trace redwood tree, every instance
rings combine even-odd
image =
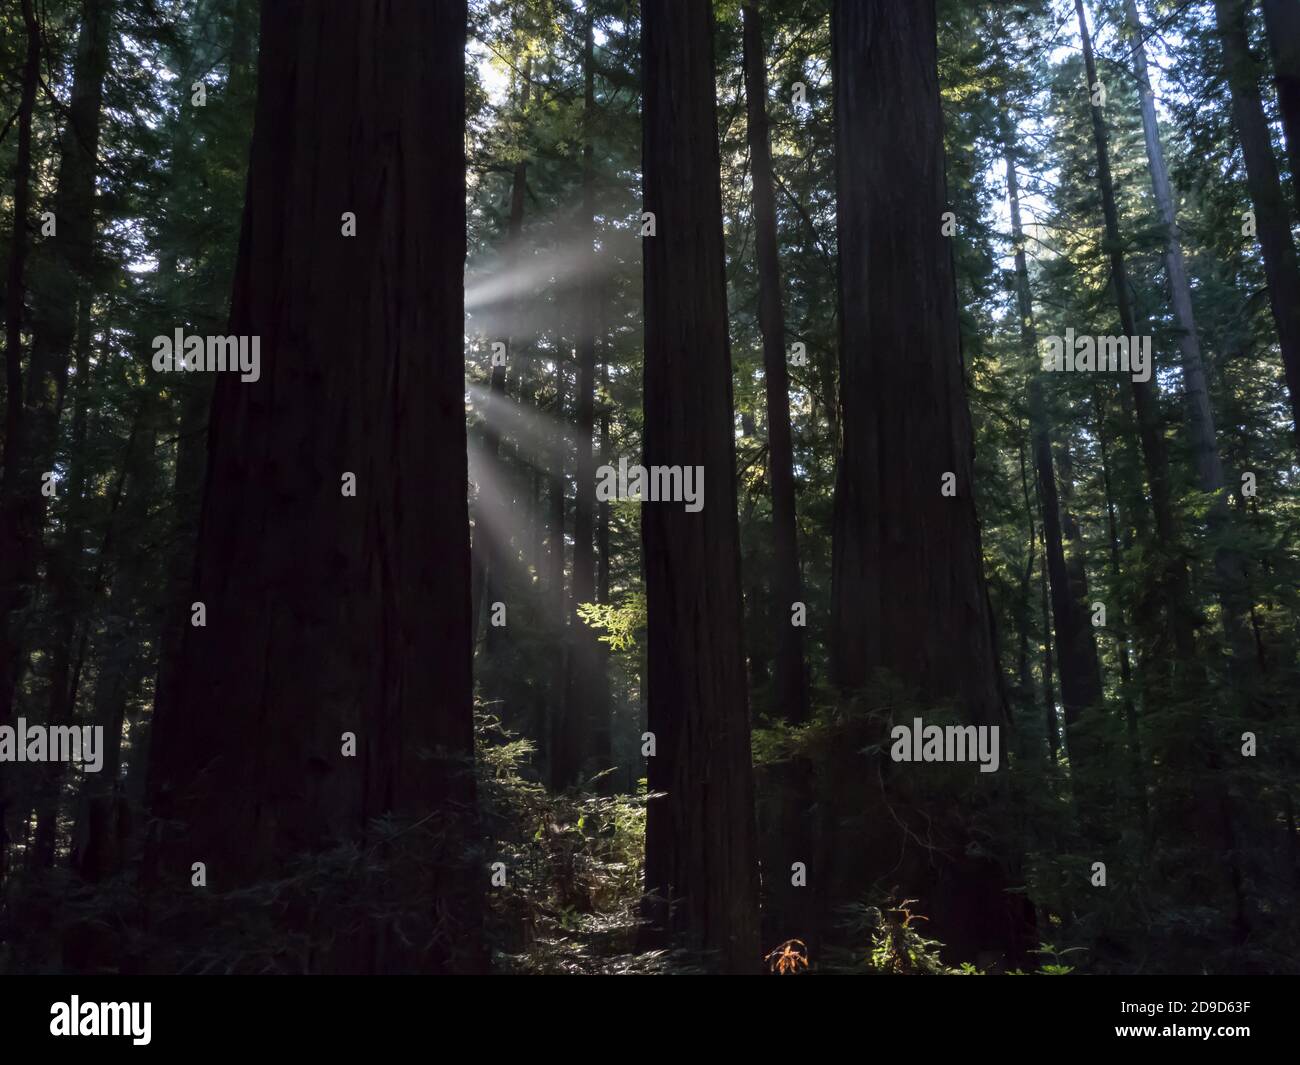
[[[759,964],[755,814],[744,658],[731,379],[710,5],[693,0],[645,0],[642,6],[643,162],[645,211],[655,214],[656,233],[643,239],[645,343],[644,402],[644,464],[704,468],[704,509],[690,514],[681,502],[642,502],[641,516],[648,618],[647,647],[648,727],[656,742],[648,773],[652,798],[647,812],[645,881],[653,924],[684,932],[690,944],[714,952],[729,971],[753,971]]]
[[[969,724],[1001,727],[1006,721],[984,578],[973,490],[973,439],[964,383],[952,252],[943,230],[946,201],[934,3],[926,0],[901,5],[890,0],[835,0],[831,20],[836,140],[841,426],[833,524],[831,649],[834,681],[850,701],[881,673],[901,682],[924,705],[953,704]],[[1024,913],[1005,893],[1006,875],[995,863],[967,857],[912,871],[904,890],[923,895],[944,941],[958,950],[1004,948],[1016,954],[1023,947]],[[997,802],[1000,784],[984,780],[975,784]],[[880,877],[903,877],[891,863],[874,866]],[[936,901],[945,882],[959,885],[943,902]]]
[[[773,591],[776,603],[768,613],[775,623],[775,664],[774,707],[779,715],[796,724],[808,717],[808,701],[805,675],[803,628],[792,624],[791,604],[803,600],[797,545],[792,443],[784,319],[767,114],[767,82],[761,17],[755,5],[745,4],[743,30],[748,139],[753,189],[756,254],[759,278],[759,316],[763,342],[765,383],[768,419],[768,467],[771,486],[774,553]]]
[[[466,3],[361,5],[286,1],[262,5],[257,107],[229,333],[261,338],[261,375],[254,384],[221,373],[211,406],[209,455],[192,598],[206,609],[206,626],[187,625],[172,685],[159,694],[151,769],[153,812],[180,825],[156,851],[160,882],[188,889],[192,861],[206,862],[208,889],[225,890],[273,873],[293,856],[344,838],[372,845],[371,819],[387,814],[433,825],[473,799],[470,587],[463,351],[464,167]],[[361,933],[342,930],[321,968],[444,968],[460,944],[443,935],[401,961],[400,938],[368,923]],[[455,879],[449,850],[430,850],[424,901],[434,912],[446,909]],[[343,213],[355,213],[355,236],[341,235]],[[355,757],[345,756],[344,733],[355,735]],[[346,475],[355,475],[355,495],[345,494]]]

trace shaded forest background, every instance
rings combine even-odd
[[[222,0],[6,0],[0,18],[0,258],[7,266],[0,572],[0,721],[103,726],[105,768],[0,763],[0,972],[476,971],[563,972],[1295,972],[1300,966],[1296,792],[1300,759],[1300,438],[1300,5],[1292,0],[939,0],[938,5],[839,0],[483,0],[397,5],[388,21],[340,6]],[[892,762],[889,727],[916,719],[1001,726],[1002,768]],[[197,335],[262,334],[263,382],[154,370],[152,339],[180,328]],[[1066,333],[1152,337],[1152,377],[1043,371],[1041,339]],[[598,465],[704,464],[706,511],[595,496]]]

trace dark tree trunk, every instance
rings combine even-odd
[[[157,416],[162,401],[156,389],[144,391],[122,457],[95,572],[88,583],[92,596],[102,595],[109,562],[114,566],[90,723],[103,728],[103,764],[100,772],[83,776],[70,864],[85,878],[94,882],[114,872],[122,857],[118,841],[126,820],[119,783],[122,731],[128,700],[139,683],[148,622],[141,619],[143,589],[156,580],[148,553],[117,546],[129,530],[143,528],[156,501]],[[87,640],[84,628],[78,657],[84,659]]]
[[[31,446],[34,429],[25,409],[21,361],[21,334],[24,318],[27,242],[30,223],[32,121],[40,75],[41,30],[31,0],[22,0],[26,44],[18,117],[18,135],[14,171],[14,213],[6,289],[6,413],[3,470],[3,483],[0,487],[0,725],[10,724],[23,660],[24,617],[36,572],[45,504]],[[0,883],[4,878],[9,839],[7,831],[11,776],[6,768],[0,771]],[[28,374],[37,373],[35,355]]]
[[[75,406],[69,451],[69,474],[60,541],[48,554],[46,572],[52,628],[46,655],[50,658],[47,722],[58,727],[71,724],[76,701],[78,668],[74,666],[78,632],[85,632],[88,601],[82,586],[82,569],[87,514],[85,508],[87,423],[89,410],[89,374],[90,334],[89,293],[84,285],[78,307]],[[30,865],[44,870],[54,866],[65,764],[54,760],[40,767],[41,784],[37,805],[38,823]]]
[[[603,604],[610,604],[610,503],[603,500],[597,505],[596,525],[597,553],[597,566],[596,589],[597,601]],[[602,406],[600,418],[600,460],[602,464],[609,463],[611,434],[610,413],[606,401]],[[601,364],[602,392],[608,396],[608,359]]]
[[[1003,717],[981,561],[972,479],[972,434],[959,347],[955,283],[949,247],[940,230],[945,197],[933,3],[896,5],[836,2],[832,16],[840,253],[841,411],[842,439],[835,498],[832,594],[832,674],[842,689],[860,688],[881,668],[932,697],[956,696],[973,723],[1001,724]],[[955,473],[956,498],[941,495],[943,475]],[[913,220],[933,217],[933,227]]]
[[[1041,611],[1044,638],[1041,668],[1045,715],[1045,728],[1050,760],[1053,765],[1059,764],[1060,740],[1053,670],[1053,644],[1051,630],[1050,599],[1050,585],[1047,558],[1044,553],[1040,569]]]
[[[1059,668],[1067,730],[1078,723],[1081,714],[1101,703],[1102,687],[1099,662],[1085,602],[1070,585],[1064,546],[1061,511],[1053,458],[1051,426],[1039,356],[1021,218],[1018,179],[1014,161],[1015,150],[1009,122],[1003,131],[1007,153],[1006,170],[1016,274],[1017,300],[1022,348],[1030,372],[1029,397],[1032,446],[1043,516],[1043,527]]]
[[[40,555],[45,504],[38,488],[39,471],[49,468],[57,445],[59,421],[71,363],[77,358],[79,393],[68,479],[64,493],[68,515],[62,540],[48,552],[47,574],[53,630],[47,651],[50,664],[49,723],[69,725],[72,713],[72,657],[80,608],[77,572],[83,545],[84,516],[79,511],[84,485],[84,460],[85,418],[85,372],[89,369],[91,274],[93,268],[95,231],[94,206],[103,83],[107,67],[113,7],[102,0],[86,0],[82,7],[71,98],[60,150],[59,184],[55,199],[57,227],[49,273],[39,299],[34,300],[32,361],[28,379],[24,442],[28,467],[25,482],[37,530],[30,558]],[[33,863],[47,869],[54,861],[63,764],[55,762],[43,768]]]
[[[777,713],[790,723],[802,723],[809,715],[804,663],[804,629],[791,624],[792,604],[804,601],[797,548],[792,439],[785,344],[785,332],[767,115],[767,84],[761,15],[749,2],[743,8],[744,65],[755,224],[756,254],[759,278],[759,314],[763,343],[768,425],[768,464],[772,495],[774,556],[772,575],[772,609],[768,612],[774,625],[775,671],[773,695]]]
[[[1300,213],[1300,5],[1293,0],[1261,0],[1261,4],[1273,66],[1279,106],[1286,143],[1288,160],[1294,192],[1296,210]]]
[[[1179,553],[1167,455],[1153,365],[1151,380],[1131,381],[1132,397],[1158,541],[1163,556],[1161,591],[1172,645],[1180,661],[1191,662],[1194,656],[1192,619],[1189,606],[1189,587],[1186,566]],[[1089,104],[1098,161],[1098,181],[1105,223],[1105,240],[1111,272],[1111,284],[1124,337],[1139,335],[1132,307],[1109,158],[1108,138],[1100,106]],[[1083,48],[1088,94],[1098,81],[1095,61],[1082,0],[1074,1]]]
[[[153,812],[182,826],[158,845],[152,866],[160,884],[188,891],[193,860],[206,862],[209,890],[225,891],[281,869],[292,857],[343,838],[371,844],[370,819],[386,814],[444,824],[473,802],[470,595],[463,353],[465,2],[325,5],[289,0],[262,6],[258,93],[250,169],[229,333],[261,338],[261,380],[247,384],[228,372],[217,379],[209,425],[209,456],[192,597],[206,606],[206,627],[187,627],[171,689],[158,694],[149,785]],[[470,928],[415,952],[376,925],[341,934],[321,968],[440,970],[478,954],[470,902],[462,910],[454,843],[441,847],[422,835],[425,903]],[[343,211],[356,212],[357,236],[339,235]],[[356,736],[356,758],[340,756],[345,731]],[[356,475],[356,497],[342,495],[343,474]]]
[[[964,386],[952,252],[941,230],[946,202],[934,3],[897,4],[889,0],[835,0],[831,22],[838,197],[841,436],[833,525],[831,650],[833,678],[847,698],[867,687],[879,671],[899,680],[925,704],[954,703],[969,724],[1000,727],[999,746],[1006,753],[1006,718],[984,577],[973,489],[973,434]],[[934,903],[935,927],[963,957],[991,947],[1019,955],[1024,946],[1025,914],[1005,895],[1006,875],[994,862],[959,857],[940,870],[916,871],[910,888]],[[978,784],[993,803],[1002,802],[1002,784],[984,777]],[[955,478],[955,497],[942,493],[948,473]]]
[[[595,268],[595,172],[593,138],[595,115],[594,64],[594,15],[587,10],[584,43],[584,133],[581,216],[580,221],[586,267],[579,299],[580,326],[577,347],[577,390],[575,406],[576,464],[572,598],[574,606],[596,600],[595,508],[596,457],[594,447],[596,370],[596,333],[599,314]],[[579,767],[588,755],[598,761],[597,770],[608,768],[610,754],[609,709],[605,695],[606,645],[600,642],[599,634],[571,613],[568,691],[563,712],[572,722],[568,731],[577,733],[575,751],[563,760],[570,766]],[[562,784],[574,782],[571,774]]]
[[[648,907],[655,925],[684,931],[690,944],[714,952],[727,971],[755,971],[760,965],[755,811],[743,643],[731,376],[710,5],[693,0],[644,0],[642,5],[643,157],[645,210],[656,213],[657,235],[644,239],[644,464],[704,467],[706,485],[703,510],[691,514],[678,502],[642,502],[641,515],[648,617],[648,725],[658,752],[649,761],[649,791],[663,794],[648,805],[646,836],[646,893],[672,905],[671,921],[660,904]]]
[[[578,780],[585,731],[583,723],[567,703],[568,603],[565,585],[566,464],[567,452],[565,417],[566,378],[565,359],[566,339],[556,338],[555,400],[551,423],[553,430],[550,446],[550,468],[547,475],[549,514],[547,523],[546,568],[544,588],[552,650],[547,707],[551,731],[551,785],[558,789]]]
[[[485,463],[489,480],[494,481],[495,491],[505,493],[508,485],[513,483],[514,473],[503,460],[503,425],[510,407],[508,396],[509,375],[513,368],[517,390],[526,343],[522,326],[523,292],[515,291],[510,301],[506,319],[508,328],[506,365],[492,365],[485,415]],[[509,540],[504,529],[490,528],[491,517],[482,506],[477,521],[473,547],[472,627],[477,640],[480,613],[490,616],[492,602],[500,601],[505,587],[504,570]],[[528,161],[520,158],[514,166],[507,224],[505,267],[506,271],[518,271],[522,265],[522,230],[527,182]],[[519,113],[526,116],[531,95],[532,56],[525,60],[519,102]],[[484,653],[491,657],[499,650],[503,633],[502,628],[488,624],[484,640]]]
[[[1232,100],[1232,112],[1245,163],[1248,189],[1254,209],[1259,243],[1290,396],[1297,448],[1300,449],[1300,270],[1267,123],[1260,96],[1256,64],[1249,48],[1243,0],[1215,0],[1216,26],[1223,46],[1225,67]]]
[[[1178,341],[1182,362],[1188,428],[1200,490],[1214,497],[1206,519],[1210,537],[1215,542],[1214,567],[1225,641],[1232,658],[1235,686],[1242,689],[1253,676],[1250,642],[1244,619],[1249,609],[1243,557],[1231,544],[1231,518],[1216,431],[1175,208],[1161,141],[1154,92],[1150,82],[1141,22],[1135,0],[1126,0],[1125,11],[1133,45],[1133,67],[1141,98],[1144,135],[1153,191],[1161,223],[1166,228],[1165,261],[1171,304],[1179,330]]]
[[[1116,638],[1120,670],[1122,697],[1137,813],[1143,827],[1147,822],[1147,795],[1145,766],[1142,758],[1138,715],[1132,689],[1132,674],[1127,634],[1123,628],[1116,628]],[[1104,424],[1099,412],[1097,433],[1106,510],[1111,579],[1112,587],[1119,587],[1121,582],[1120,543],[1116,510],[1112,488],[1110,466]]]

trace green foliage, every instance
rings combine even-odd
[[[628,595],[617,605],[594,603],[582,603],[577,606],[577,614],[585,624],[596,629],[604,629],[606,634],[600,637],[601,642],[608,644],[613,652],[629,651],[636,644],[635,633],[644,629],[646,622],[646,603],[644,593],[637,592]]]

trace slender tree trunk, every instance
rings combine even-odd
[[[1102,685],[1098,656],[1084,601],[1071,586],[1064,547],[1061,509],[1053,457],[1053,443],[1033,312],[1033,304],[1024,243],[1014,145],[1009,120],[1003,130],[1007,154],[1006,171],[1016,274],[1017,302],[1022,347],[1029,370],[1029,404],[1033,453],[1043,511],[1043,528],[1057,649],[1067,730],[1076,727],[1083,713],[1101,703]]]
[[[3,482],[0,486],[0,726],[10,725],[23,658],[24,616],[35,570],[44,500],[32,482],[36,472],[27,456],[27,432],[23,395],[21,335],[24,318],[26,253],[30,221],[32,120],[40,73],[41,30],[31,0],[22,0],[22,14],[27,37],[22,76],[14,175],[14,212],[6,288],[6,416]],[[4,879],[9,842],[8,815],[11,796],[10,774],[7,767],[0,772],[0,883]]]
[[[678,502],[642,502],[641,515],[648,615],[647,654],[648,730],[655,736],[656,752],[649,760],[650,801],[647,813],[645,882],[652,924],[684,931],[689,943],[714,953],[727,972],[751,972],[759,968],[758,881],[754,796],[743,642],[739,538],[737,521],[731,366],[728,333],[711,6],[694,0],[644,0],[642,6],[643,162],[645,210],[656,214],[656,235],[644,238],[644,465],[704,468],[704,509],[691,514]]]
[[[774,560],[772,580],[775,663],[774,704],[781,717],[794,724],[806,720],[809,711],[804,659],[804,628],[792,624],[792,605],[804,599],[798,558],[791,422],[785,343],[785,331],[767,114],[767,80],[761,16],[754,4],[745,3],[743,35],[748,138],[752,173],[756,251],[759,279],[759,317],[763,341],[768,430],[768,465],[772,496]]]
[[[597,566],[596,589],[597,601],[606,605],[610,603],[610,503],[603,499],[598,503],[596,512]],[[605,465],[610,459],[611,425],[607,399],[602,404],[600,419],[600,462]],[[601,388],[603,396],[608,397],[608,359],[601,363]]]
[[[73,662],[79,629],[83,631],[88,623],[84,615],[88,602],[81,583],[87,514],[85,508],[87,423],[89,406],[89,363],[90,335],[89,290],[84,285],[78,308],[78,333],[76,345],[76,395],[69,451],[69,472],[61,538],[49,555],[46,573],[52,630],[47,652],[50,664],[47,721],[52,727],[72,724],[77,687]],[[63,781],[67,764],[53,760],[41,767],[37,807],[38,823],[30,865],[40,869],[52,868],[55,858]]]
[[[595,170],[593,136],[595,118],[594,55],[594,14],[587,10],[584,40],[584,134],[580,228],[586,261],[579,301],[580,323],[577,350],[577,390],[575,407],[576,459],[572,606],[596,601],[595,508],[596,456],[594,447],[597,352],[596,334],[599,315],[595,249]],[[571,720],[570,731],[577,731],[575,750],[565,761],[573,768],[562,784],[572,783],[572,774],[588,755],[598,761],[597,769],[607,769],[610,754],[609,709],[605,694],[604,674],[607,667],[605,648],[596,631],[576,618],[576,608],[569,618],[571,636],[568,687],[563,713]]]
[[[1053,675],[1053,648],[1051,630],[1049,579],[1047,557],[1044,553],[1040,569],[1041,609],[1044,636],[1042,666],[1041,664],[1047,741],[1051,763],[1056,766],[1059,761],[1060,743],[1059,726],[1056,708],[1056,699]]]
[[[345,838],[372,845],[371,819],[385,815],[443,827],[473,804],[470,592],[463,350],[465,4],[323,5],[288,0],[263,6],[256,119],[229,334],[260,338],[260,378],[253,383],[225,373],[216,382],[192,598],[206,609],[206,626],[187,626],[171,690],[160,693],[155,715],[150,787],[153,813],[181,830],[164,835],[151,863],[160,884],[188,891],[193,860],[205,861],[209,890],[226,891],[280,870],[295,856]],[[457,832],[421,836],[424,902],[445,926],[459,930],[413,949],[378,923],[339,932],[320,968],[441,969],[475,962],[471,875],[459,870]],[[340,236],[342,211],[356,212],[357,236]],[[355,757],[346,756],[345,733],[355,736]]]
[[[1141,22],[1135,0],[1126,0],[1126,14],[1133,41],[1133,66],[1140,93],[1145,142],[1154,196],[1162,225],[1166,231],[1165,262],[1171,301],[1178,327],[1188,422],[1200,491],[1215,496],[1207,520],[1211,537],[1216,543],[1214,560],[1224,633],[1239,685],[1245,681],[1251,659],[1250,641],[1244,618],[1248,608],[1242,555],[1226,542],[1231,520],[1215,426],[1171,188],[1163,154],[1153,89],[1150,83]]]
[[[1115,630],[1120,669],[1122,698],[1137,811],[1142,825],[1147,824],[1147,790],[1145,768],[1142,755],[1137,710],[1132,691],[1132,673],[1127,634],[1122,627]],[[1097,434],[1101,464],[1103,489],[1106,507],[1111,579],[1111,587],[1118,587],[1121,581],[1120,544],[1116,511],[1112,489],[1107,440],[1102,417],[1099,410]]]
[[[549,520],[548,524],[545,592],[548,604],[548,619],[553,635],[548,707],[553,738],[551,766],[552,786],[558,789],[577,781],[581,766],[586,729],[575,708],[568,705],[568,600],[565,583],[566,466],[568,452],[565,421],[565,402],[567,387],[565,361],[567,340],[556,339],[555,401],[552,419],[553,435],[548,483]]]
[[[523,292],[515,291],[509,303],[506,365],[492,365],[488,397],[486,401],[484,437],[486,475],[495,481],[496,490],[505,495],[516,474],[503,459],[504,452],[502,427],[509,411],[508,384],[512,367],[519,394],[524,352],[527,346],[523,326]],[[506,530],[490,528],[490,515],[479,513],[473,547],[473,628],[477,639],[480,600],[487,605],[489,616],[492,602],[500,601],[505,586]],[[521,157],[513,169],[506,241],[505,270],[518,274],[522,267],[523,238],[522,231],[527,183],[528,161]],[[530,55],[525,60],[519,99],[519,114],[527,115],[531,95],[532,60]],[[484,653],[493,656],[501,646],[502,628],[488,624],[485,635]]]
[[[1024,574],[1021,579],[1018,601],[1019,625],[1020,629],[1017,656],[1017,675],[1020,698],[1026,706],[1033,702],[1032,672],[1029,657],[1029,650],[1031,639],[1031,581],[1036,562],[1036,552],[1038,536],[1034,507],[1030,498],[1026,456],[1023,443],[1019,450],[1020,478],[1028,530],[1028,544]]]
[[[48,718],[50,725],[69,725],[72,718],[72,658],[81,604],[78,583],[85,524],[80,508],[85,481],[86,375],[89,369],[91,276],[94,256],[94,194],[103,86],[107,65],[113,8],[103,0],[83,2],[68,119],[62,136],[58,191],[55,198],[56,230],[53,261],[46,289],[35,302],[31,371],[28,378],[28,409],[25,417],[31,474],[48,467],[57,445],[58,426],[70,366],[75,358],[78,368],[78,394],[68,479],[64,493],[68,515],[62,540],[48,551],[47,578],[53,627],[48,652],[50,680]],[[33,866],[49,869],[54,860],[64,764],[53,762],[42,768]],[[39,555],[42,537],[38,530],[32,550]],[[38,490],[31,497],[44,502]]]
[[[1185,563],[1178,552],[1177,533],[1170,482],[1168,459],[1153,368],[1151,380],[1131,382],[1132,396],[1158,542],[1164,556],[1161,575],[1162,599],[1165,607],[1168,630],[1179,661],[1190,664],[1195,655],[1188,576]],[[1111,272],[1111,284],[1124,337],[1137,337],[1138,333],[1131,301],[1109,157],[1108,139],[1101,107],[1090,103],[1098,166],[1098,181],[1105,223],[1105,240]],[[1086,90],[1090,97],[1098,79],[1092,45],[1082,0],[1074,0],[1083,49],[1087,81]]]
[[[1223,46],[1224,63],[1232,100],[1232,112],[1245,163],[1248,189],[1254,210],[1256,227],[1290,396],[1297,448],[1300,449],[1300,273],[1288,215],[1259,90],[1257,68],[1247,40],[1244,0],[1214,0],[1217,30]]]
[[[1296,211],[1300,212],[1300,5],[1293,0],[1260,0],[1274,71],[1274,75],[1287,150],[1288,162],[1294,191]]]

